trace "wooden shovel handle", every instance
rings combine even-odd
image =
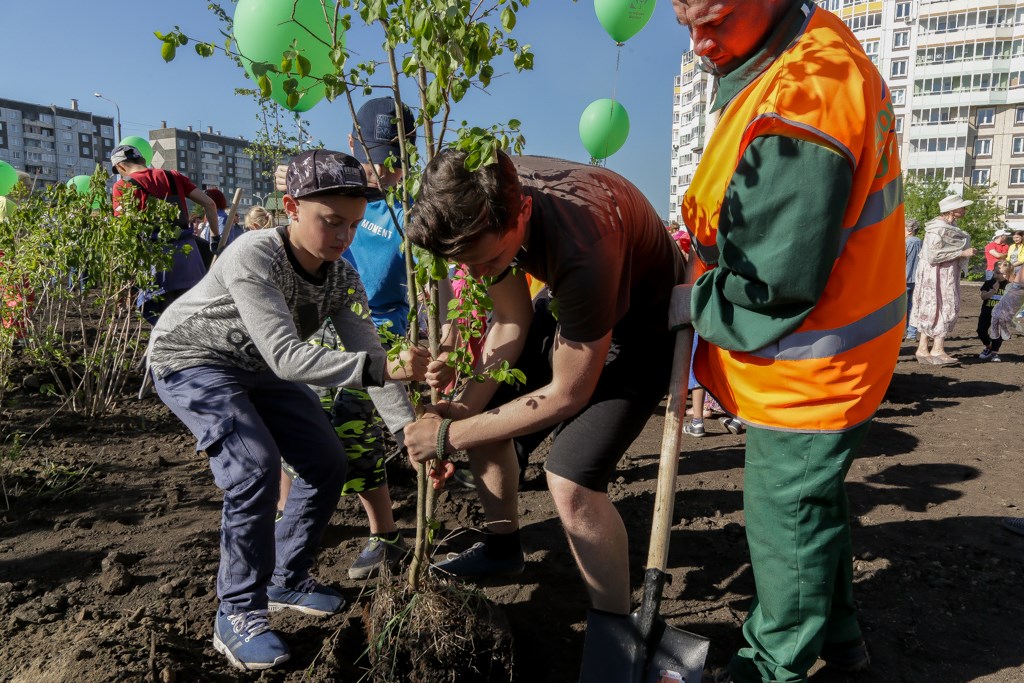
[[[654,511],[647,564],[647,570],[654,569],[664,572],[667,566],[668,544],[672,523],[676,480],[678,465],[682,424],[687,394],[693,336],[693,329],[689,325],[676,333],[660,457]],[[695,414],[699,414],[700,407],[695,407]]]
[[[243,190],[242,188],[237,188],[234,193],[228,214],[226,220],[226,225],[221,227],[221,237],[216,254],[218,256],[222,253],[228,242],[232,225],[239,205]]]

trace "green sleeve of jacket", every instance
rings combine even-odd
[[[775,342],[798,327],[814,307],[825,288],[840,247],[842,220],[852,189],[852,170],[847,159],[833,150],[811,142],[778,136],[757,137],[748,147],[727,188],[720,217],[717,244],[720,253],[718,266],[697,279],[690,304],[694,326],[701,337],[725,349],[750,352]]]

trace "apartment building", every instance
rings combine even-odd
[[[1011,227],[1024,227],[1024,1],[1006,0],[819,0],[818,4],[841,17],[851,29],[891,87],[904,170],[946,180],[955,187],[966,184],[990,186],[993,197],[1004,207]],[[672,198],[674,212],[685,189],[681,181],[687,174],[676,174],[676,159],[673,155]],[[673,129],[673,146],[679,137]],[[677,90],[683,79],[677,76]]]
[[[682,198],[691,181],[704,146],[705,124],[711,89],[711,76],[698,67],[698,59],[691,50],[682,55],[679,75],[675,77],[673,93],[672,149],[671,160],[669,221],[679,221]]]
[[[1024,2],[1003,0],[899,0],[884,2],[861,0],[828,0],[820,4],[835,12],[850,26],[891,87],[904,167],[909,172],[946,179],[953,185],[988,185],[995,200],[1006,209],[1008,221],[1013,227],[1024,225],[1024,26]]]
[[[164,120],[160,128],[149,132],[149,138],[154,151],[153,166],[177,170],[186,175],[201,188],[219,187],[230,201],[236,188],[243,189],[238,212],[243,215],[252,205],[264,205],[273,191],[272,165],[251,158],[245,151],[250,142],[242,138],[226,136],[210,127],[200,132],[187,125],[186,129],[170,128]]]
[[[105,163],[115,144],[113,119],[80,110],[77,99],[70,100],[70,107],[30,103],[0,98],[0,159],[32,176],[37,187],[63,183],[77,175],[90,175],[95,172],[97,163]]]

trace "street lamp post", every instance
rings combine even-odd
[[[112,103],[115,107],[117,118],[117,144],[123,139],[122,135],[121,124],[121,120],[119,106],[115,101],[104,96],[100,93],[96,92],[95,91],[94,96]]]

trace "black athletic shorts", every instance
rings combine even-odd
[[[613,330],[611,347],[595,391],[587,405],[576,415],[554,426],[514,439],[521,469],[530,454],[548,435],[554,433],[554,440],[545,464],[545,470],[595,491],[605,491],[623,454],[639,434],[667,391],[671,367],[674,333],[667,331],[667,314],[659,320],[630,320],[629,316]],[[548,300],[541,298],[535,304],[534,316],[522,354],[514,366],[526,373],[526,385],[500,387],[488,407],[492,409],[549,383],[552,377],[551,359],[557,324],[548,308]]]

